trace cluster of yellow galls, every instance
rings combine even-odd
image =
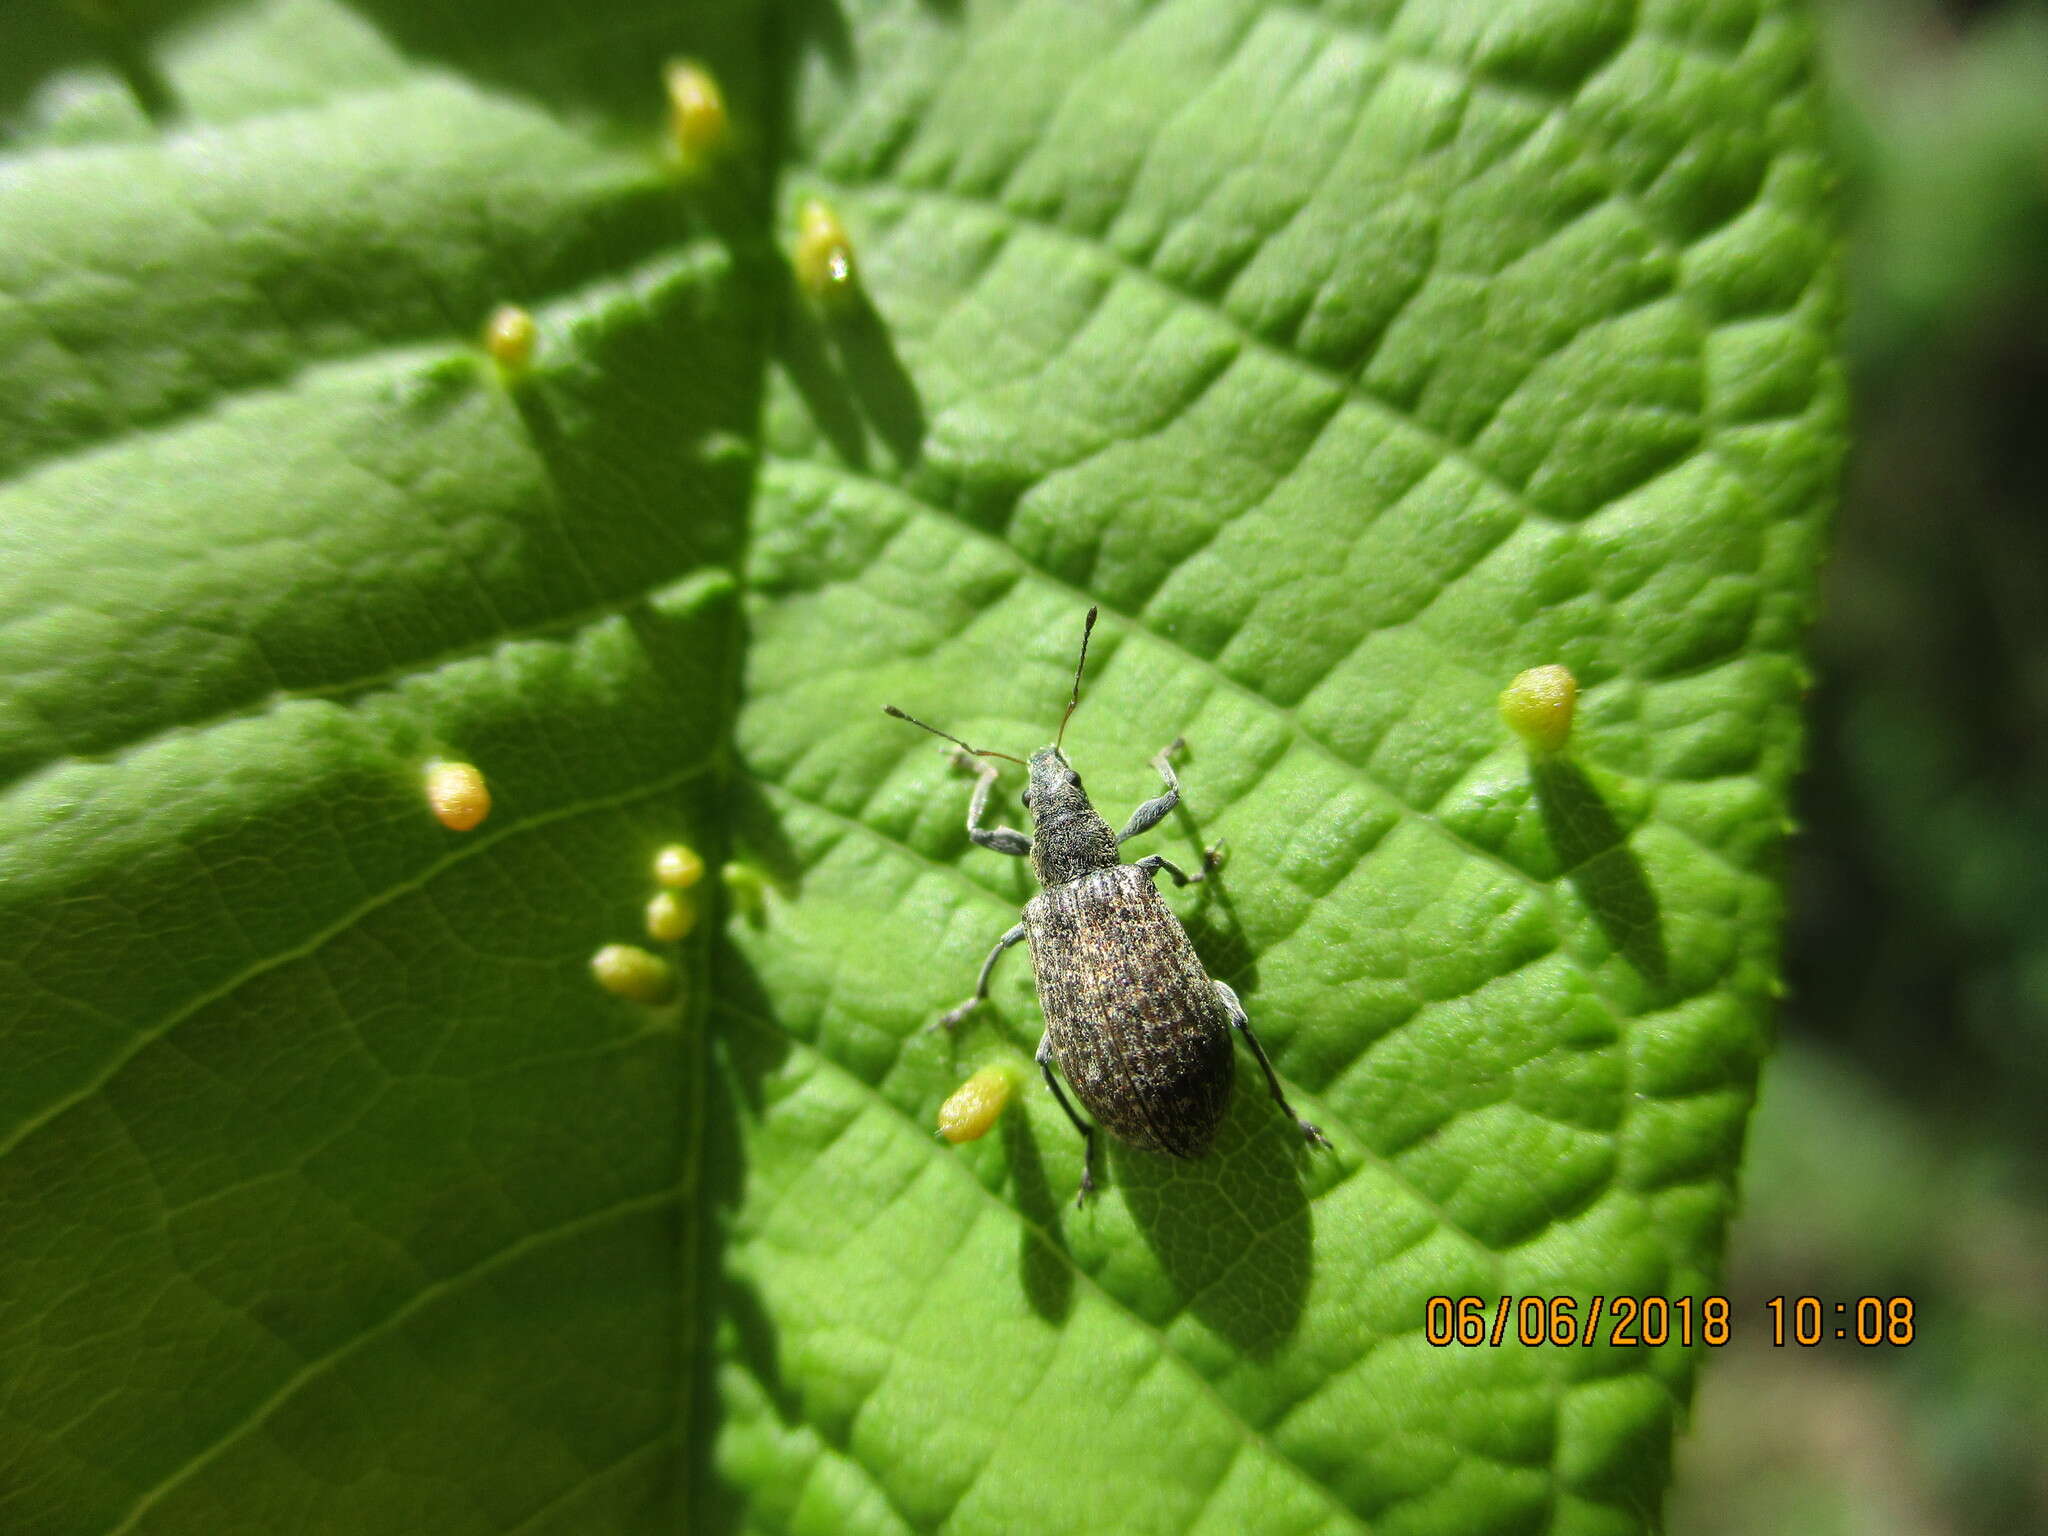
[[[731,121],[723,92],[711,72],[697,61],[669,62],[663,74],[668,102],[668,154],[682,174],[691,180],[706,174],[731,145]],[[854,300],[859,281],[851,238],[835,210],[822,199],[807,196],[798,204],[791,263],[796,282],[811,301],[828,310]],[[1499,699],[1502,718],[1533,751],[1545,755],[1561,752],[1570,734],[1578,689],[1570,670],[1554,665],[1522,672]],[[699,908],[688,893],[705,871],[701,857],[682,844],[663,847],[653,860],[657,890],[644,911],[648,936],[662,943],[677,943],[695,929]],[[998,1120],[1014,1090],[1014,1073],[1005,1066],[991,1066],[974,1073],[943,1103],[938,1116],[939,1133],[955,1145],[978,1138]],[[643,1004],[667,1003],[676,991],[674,964],[637,946],[612,943],[591,958],[592,973],[607,991]],[[481,774],[470,764],[436,763],[429,768],[428,795],[438,819],[455,830],[470,830],[487,816],[491,800]],[[484,329],[485,349],[508,381],[523,375],[532,362],[539,330],[533,315],[515,304],[494,309]],[[727,866],[727,884],[743,905],[758,908],[758,878],[741,866]]]
[[[672,60],[662,72],[669,113],[664,152],[672,168],[687,182],[707,176],[733,145],[733,127],[724,94],[715,76],[699,61]],[[836,212],[820,198],[806,197],[798,204],[791,264],[797,283],[808,297],[827,310],[850,301],[859,289],[852,241]],[[506,382],[516,382],[531,369],[539,340],[539,325],[532,313],[515,303],[497,305],[483,327],[483,347]]]
[[[699,909],[689,890],[702,880],[704,861],[693,849],[678,843],[659,848],[651,864],[658,888],[645,907],[644,922],[649,937],[661,943],[675,943],[688,936],[698,923]],[[590,961],[593,976],[601,987],[616,995],[644,1005],[658,1005],[674,1000],[678,978],[673,962],[638,946],[614,943],[600,948]]]

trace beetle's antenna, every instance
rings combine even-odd
[[[960,739],[906,714],[894,706],[884,706],[884,712],[892,717],[903,720],[955,744],[971,755],[983,757],[996,757],[1026,766],[1023,759],[993,749],[975,749]]]
[[[1088,648],[1089,639],[1098,616],[1099,608],[1091,605],[1084,622],[1084,630],[1076,670],[1072,696],[1062,719],[1055,743],[1056,751],[1063,741],[1064,731],[1068,721],[1078,705],[1080,686]]]

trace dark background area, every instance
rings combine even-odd
[[[1801,788],[1781,1051],[1766,1073],[1726,1275],[1737,1338],[1708,1357],[1668,1514],[1675,1536],[1792,1532],[1807,1536],[2048,1531],[2048,861],[2048,132],[2048,6],[1835,0],[1823,6],[1851,241],[1849,337],[1857,432],[1816,641],[1810,762]],[[1819,1296],[1829,1335],[1859,1296],[1912,1297],[1916,1332],[1910,1346],[1771,1346],[1766,1297]]]

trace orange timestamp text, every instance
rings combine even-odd
[[[1587,1347],[1600,1342],[1612,1347],[1725,1346],[1735,1335],[1735,1310],[1726,1296],[1597,1295],[1586,1297],[1435,1295],[1426,1299],[1424,1337],[1429,1346],[1501,1346],[1511,1341],[1524,1346]],[[1909,1297],[1864,1296],[1831,1303],[1816,1297],[1772,1297],[1763,1306],[1772,1345],[1812,1347],[1829,1338],[1871,1346],[1912,1344],[1916,1329],[1914,1301]]]

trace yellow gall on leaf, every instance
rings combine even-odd
[[[471,763],[436,761],[428,765],[424,777],[425,796],[436,819],[452,830],[467,832],[481,824],[489,814],[492,802],[488,786],[481,772]]]
[[[645,924],[648,935],[658,941],[672,943],[687,937],[697,924],[698,909],[693,897],[670,890],[662,890],[651,898],[645,910]]]
[[[604,990],[633,1002],[653,1006],[671,1001],[676,993],[677,976],[674,966],[666,960],[636,946],[612,943],[603,947],[594,954],[590,962],[593,977]]]
[[[693,174],[703,169],[724,147],[729,137],[729,118],[724,96],[714,76],[702,64],[686,59],[669,62],[664,73],[670,112],[670,128],[673,146],[684,170]]]
[[[515,375],[524,372],[531,363],[537,337],[537,325],[530,312],[516,304],[502,304],[491,313],[484,330],[484,344],[489,354],[504,374]]]
[[[850,237],[835,211],[821,199],[809,198],[798,209],[798,230],[793,259],[799,284],[814,301],[826,305],[845,302],[856,290],[858,279]]]
[[[1013,1093],[1016,1080],[1006,1067],[990,1066],[973,1073],[940,1107],[937,1121],[940,1134],[949,1142],[956,1145],[981,1138],[997,1121]]]
[[[705,867],[701,856],[688,846],[680,844],[669,844],[658,850],[653,861],[654,877],[659,885],[679,891],[693,886],[701,879]]]
[[[1499,708],[1503,719],[1532,751],[1556,753],[1565,747],[1571,731],[1579,687],[1574,674],[1564,665],[1551,664],[1522,671],[1500,695]]]

